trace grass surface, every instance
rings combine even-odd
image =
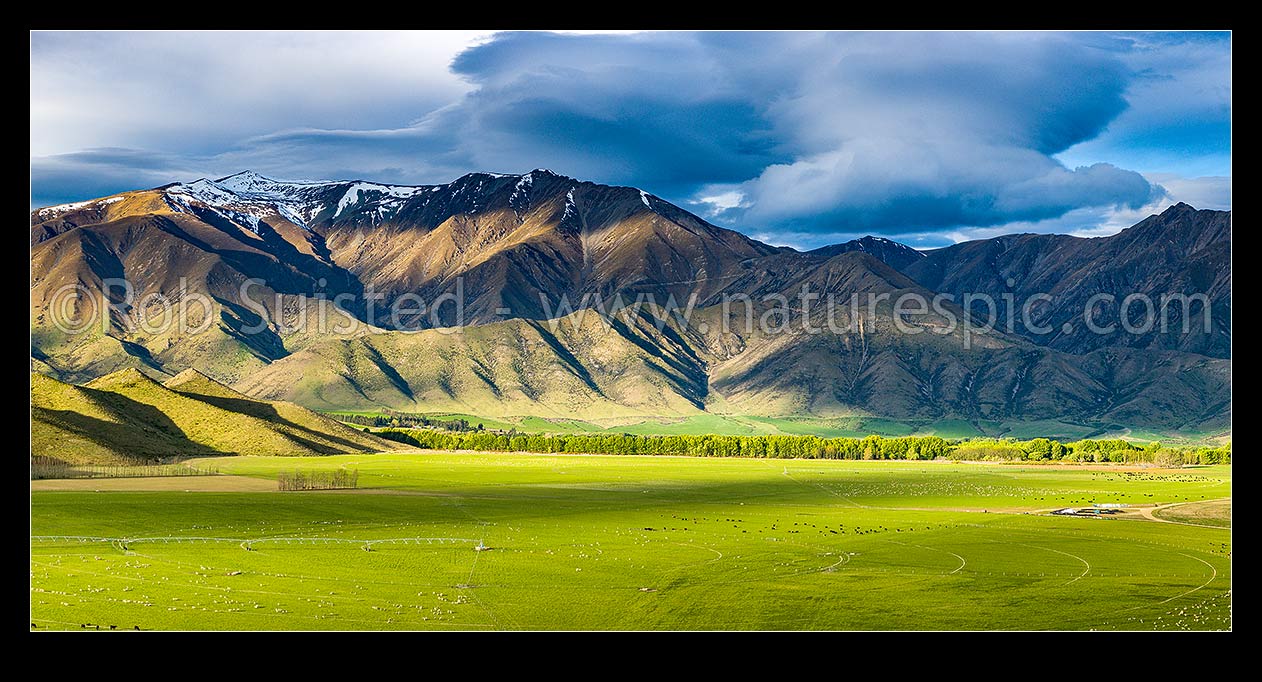
[[[1097,502],[1162,503],[1216,499],[1231,495],[1229,466],[1169,472],[909,462],[856,462],[427,453],[303,458],[302,468],[357,468],[361,490],[337,492],[32,492],[32,534],[149,538],[228,537],[228,542],[132,541],[124,549],[106,542],[31,541],[31,620],[40,628],[77,628],[88,623],[130,629],[710,629],[1198,629],[1230,627],[1230,531],[1144,520],[1060,518],[1026,512]],[[296,466],[292,458],[241,457],[213,460],[223,472],[267,479]],[[346,539],[341,544],[263,542],[246,552],[239,541],[251,538]],[[376,544],[364,552],[363,540],[460,537],[451,544]],[[473,551],[474,540],[484,540],[490,551]]]
[[[1154,511],[1154,516],[1160,519],[1184,523],[1188,523],[1227,528],[1231,528],[1231,499],[1200,502],[1193,502],[1174,506]]]

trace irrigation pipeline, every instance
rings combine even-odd
[[[375,544],[415,545],[477,543],[474,539],[445,537],[419,537],[368,539],[360,539],[327,537],[311,538],[286,536],[244,539],[240,538],[185,536],[115,538],[109,537],[53,535],[51,536],[31,536],[31,543],[96,543],[109,544],[125,551],[132,544],[155,543],[185,543],[190,544],[229,543],[238,544],[248,552],[255,544],[316,545],[357,545],[368,551]]]

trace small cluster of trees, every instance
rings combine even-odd
[[[955,446],[950,457],[954,459],[976,461],[1016,461],[1020,460],[1037,461],[1096,461],[1101,462],[1116,461],[1132,461],[1124,458],[1141,449],[1123,440],[1093,441],[1089,440],[1066,444],[1048,438],[1038,438],[1026,441],[1011,439],[979,439],[964,441]]]
[[[471,424],[467,419],[459,418],[446,420],[436,419],[420,415],[413,415],[389,411],[385,414],[363,415],[335,415],[336,419],[343,422],[361,426],[398,428],[402,427],[423,428],[434,428],[457,432],[481,431],[485,429],[482,423]]]
[[[358,470],[336,469],[334,470],[281,472],[277,479],[279,490],[285,491],[348,489],[357,488]]]
[[[839,438],[785,435],[734,436],[716,435],[680,435],[654,436],[623,434],[567,434],[557,435],[484,432],[454,433],[429,430],[388,429],[377,434],[385,438],[427,449],[582,454],[647,455],[682,455],[686,456],[871,460],[928,460],[944,458],[975,461],[1061,461],[1151,463],[1165,465],[1230,463],[1230,447],[1164,447],[1158,442],[1143,447],[1124,440],[1085,440],[1069,443],[1043,438],[1021,441],[1015,439],[950,441],[934,436]]]

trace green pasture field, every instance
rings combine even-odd
[[[337,629],[1141,629],[1222,629],[1231,627],[1231,529],[1160,522],[1129,512],[1124,518],[1092,519],[1049,516],[1044,510],[1106,502],[1155,504],[1230,498],[1230,466],[1169,470],[924,462],[880,462],[428,453],[289,458],[241,457],[207,460],[224,473],[272,479],[284,471],[347,467],[359,470],[359,490],[328,492],[32,492],[31,619],[36,629]]]

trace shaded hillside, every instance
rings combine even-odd
[[[998,302],[1004,294],[1014,294],[1018,303],[1043,292],[1054,297],[1052,302],[1031,308],[1030,326],[1018,314],[1013,321],[1014,331],[1037,343],[1076,354],[1112,346],[1179,350],[1224,358],[1230,357],[1231,331],[1231,213],[1227,211],[1197,210],[1182,202],[1115,235],[1101,238],[1082,238],[1063,235],[1021,234],[963,243],[934,251],[902,270],[928,289],[961,296],[968,292],[989,294]],[[1169,333],[1162,333],[1159,326],[1145,333],[1130,334],[1120,326],[1120,303],[1130,294],[1147,294],[1159,309],[1162,294],[1204,294],[1210,305],[1193,300],[1185,316],[1182,305],[1166,307]],[[1095,307],[1097,327],[1115,327],[1111,333],[1097,334],[1089,330],[1082,316],[1089,300],[1102,293],[1114,298]],[[1143,303],[1135,303],[1131,311],[1133,328],[1142,325]],[[998,306],[1001,325],[1008,322],[1003,305]],[[1190,331],[1182,334],[1184,322]]]
[[[32,454],[74,462],[119,462],[180,456],[236,454],[307,455],[391,450],[390,444],[298,406],[250,399],[191,370],[176,376],[165,386],[130,368],[100,378],[85,386],[74,386],[37,374],[32,374]]]

